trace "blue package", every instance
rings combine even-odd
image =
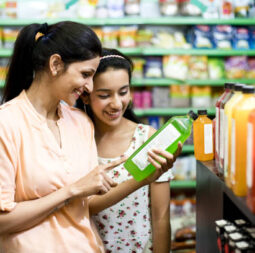
[[[236,27],[234,28],[234,32],[233,45],[234,49],[248,49],[250,48],[249,41],[249,32],[248,28],[244,27]]]
[[[193,48],[200,48],[209,49],[213,48],[213,46],[211,34],[211,27],[207,25],[197,25],[195,26],[194,26],[191,34],[188,34],[188,38],[189,42],[193,45]]]
[[[215,48],[220,49],[232,49],[232,43],[233,31],[233,27],[229,25],[216,25],[218,26],[213,26],[212,31],[213,40]]]
[[[148,120],[149,125],[156,129],[159,129],[160,127],[160,121],[158,116],[150,116],[149,115]]]

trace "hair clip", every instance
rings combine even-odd
[[[44,34],[40,32],[37,32],[35,36],[35,41],[38,41],[39,38],[43,36],[44,36]]]
[[[100,61],[101,60],[109,58],[115,58],[126,59],[122,56],[118,55],[108,55],[100,57]]]

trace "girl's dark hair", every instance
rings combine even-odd
[[[15,42],[13,54],[10,60],[2,102],[6,102],[19,95],[20,92],[29,88],[32,82],[34,73],[45,70],[50,56],[54,54],[59,54],[66,67],[71,63],[74,62],[93,59],[95,57],[101,55],[102,49],[100,41],[94,32],[86,25],[74,22],[65,21],[54,24],[48,26],[46,23],[41,25],[39,24],[32,24],[24,27],[20,32]],[[36,39],[38,32],[42,33],[42,36]]]
[[[98,75],[105,72],[110,68],[111,69],[116,69],[114,70],[122,69],[127,71],[129,78],[129,83],[131,83],[131,80],[133,68],[133,63],[130,58],[115,49],[111,49],[103,48],[102,51],[102,56],[100,60],[100,63],[94,76],[94,78]],[[126,110],[123,116],[128,119],[137,123],[141,122],[138,119],[132,109],[132,104],[130,104]],[[84,108],[89,116],[93,119],[93,113],[89,105],[82,105],[82,104],[81,100],[77,100],[77,107],[81,108],[85,107]]]

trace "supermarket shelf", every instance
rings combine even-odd
[[[222,86],[227,82],[241,83],[248,84],[255,84],[255,79],[204,79],[206,80],[201,79],[183,80],[185,81],[167,78],[142,78],[140,79],[133,79],[132,82],[132,86],[136,87],[143,86],[156,86],[154,85],[163,86],[168,86],[174,84],[186,84],[200,86],[198,85],[204,86],[202,85],[218,86]]]
[[[0,26],[22,26],[27,25],[33,23],[41,23],[48,22],[49,24],[65,20],[68,20],[83,23],[87,25],[95,26],[112,25],[131,25],[135,24],[140,25],[187,25],[206,24],[211,25],[215,24],[215,25],[219,24],[224,25],[228,24],[231,25],[255,25],[255,18],[246,18],[224,19],[207,19],[200,17],[185,17],[177,16],[175,17],[163,17],[153,18],[133,17],[111,18],[83,18],[85,19],[79,18],[50,18],[42,19],[38,18],[38,19],[34,18],[30,19],[31,18],[25,19],[0,19]]]
[[[127,55],[137,55],[152,56],[171,55],[198,55],[219,56],[240,56],[238,55],[254,56],[255,54],[255,50],[253,49],[241,50],[234,49],[236,50],[232,50],[210,49],[166,49],[156,48],[150,47],[152,48],[118,48],[121,52]],[[0,57],[7,57],[11,56],[12,52],[12,49],[0,49]]]
[[[173,180],[170,182],[170,186],[172,189],[176,189],[181,188],[179,189],[186,188],[196,188],[196,181],[194,180]]]
[[[182,115],[186,115],[189,111],[190,110],[194,110],[192,111],[197,112],[198,109],[196,108],[149,108],[147,109],[134,109],[135,114],[139,117],[148,116],[169,116]],[[208,115],[215,115],[215,109],[214,107],[212,108],[206,108],[208,113]]]

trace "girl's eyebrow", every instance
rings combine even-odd
[[[101,89],[97,89],[96,92],[107,92],[112,91],[110,89],[102,88]],[[129,86],[129,84],[122,86],[119,90],[126,88],[130,87]]]

